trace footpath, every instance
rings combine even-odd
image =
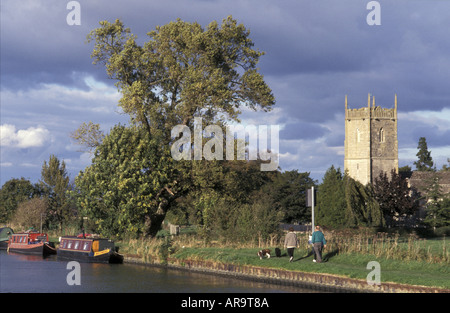
[[[383,282],[378,285],[371,285],[365,280],[349,278],[342,276],[329,274],[294,271],[249,265],[241,265],[231,264],[207,260],[200,260],[169,258],[165,264],[153,262],[144,262],[140,256],[124,254],[124,262],[151,266],[164,267],[180,270],[185,270],[240,279],[255,281],[266,283],[305,288],[321,292],[360,293],[450,293],[450,289],[445,289],[422,286],[409,285],[396,283]]]

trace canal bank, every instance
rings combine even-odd
[[[129,255],[125,254],[124,262],[151,266],[166,267],[186,271],[190,271],[222,276],[231,277],[238,279],[256,281],[271,284],[286,286],[292,286],[309,289],[321,292],[352,293],[350,292],[367,293],[450,293],[450,289],[446,289],[423,286],[419,286],[387,282],[383,282],[378,285],[369,285],[366,280],[357,279],[336,275],[329,274],[294,271],[249,265],[239,265],[208,260],[168,258],[166,262],[162,263],[156,261],[156,258],[149,262],[143,261],[141,256],[137,255]]]

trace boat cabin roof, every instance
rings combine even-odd
[[[79,238],[75,236],[65,236],[60,238],[60,244],[59,249],[65,250],[86,251],[90,251],[91,247],[96,250],[102,250],[106,248],[114,248],[114,241],[104,238]]]
[[[81,240],[98,241],[104,241],[113,242],[113,240],[106,238],[88,237],[84,238],[76,236],[61,236],[60,239],[60,241],[67,240]]]
[[[9,239],[7,238],[15,232],[9,227],[3,227],[1,228],[0,229],[0,240],[7,239]]]
[[[32,242],[43,241],[48,241],[48,236],[46,233],[32,232],[28,232],[30,233],[23,232],[25,233],[18,233],[12,234],[10,235],[10,239],[14,242],[24,242],[28,241],[28,240]]]

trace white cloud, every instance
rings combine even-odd
[[[45,128],[41,126],[35,127],[30,127],[27,129],[20,129],[16,131],[16,126],[8,124],[0,125],[0,142],[1,146],[10,147],[23,148],[38,147],[42,147],[49,139],[50,132]]]

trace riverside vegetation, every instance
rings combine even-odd
[[[355,231],[326,232],[327,240],[327,247],[324,252],[324,263],[320,264],[314,263],[307,234],[299,234],[300,248],[295,250],[294,262],[289,263],[286,252],[283,248],[283,237],[257,243],[253,242],[243,243],[224,241],[208,241],[193,234],[182,234],[178,236],[163,236],[149,240],[135,239],[118,243],[122,252],[145,263],[168,264],[172,259],[185,260],[207,260],[219,263],[264,267],[296,271],[332,274],[351,278],[366,279],[368,272],[366,268],[367,263],[375,260],[380,263],[381,267],[382,282],[390,282],[450,289],[450,258],[448,248],[448,241],[445,237],[430,239],[422,239],[413,234],[402,236],[398,234],[378,233],[374,234],[367,230]],[[271,258],[261,260],[255,255],[260,248],[270,248],[273,252],[277,247],[281,248],[282,254],[279,258],[273,253]]]

